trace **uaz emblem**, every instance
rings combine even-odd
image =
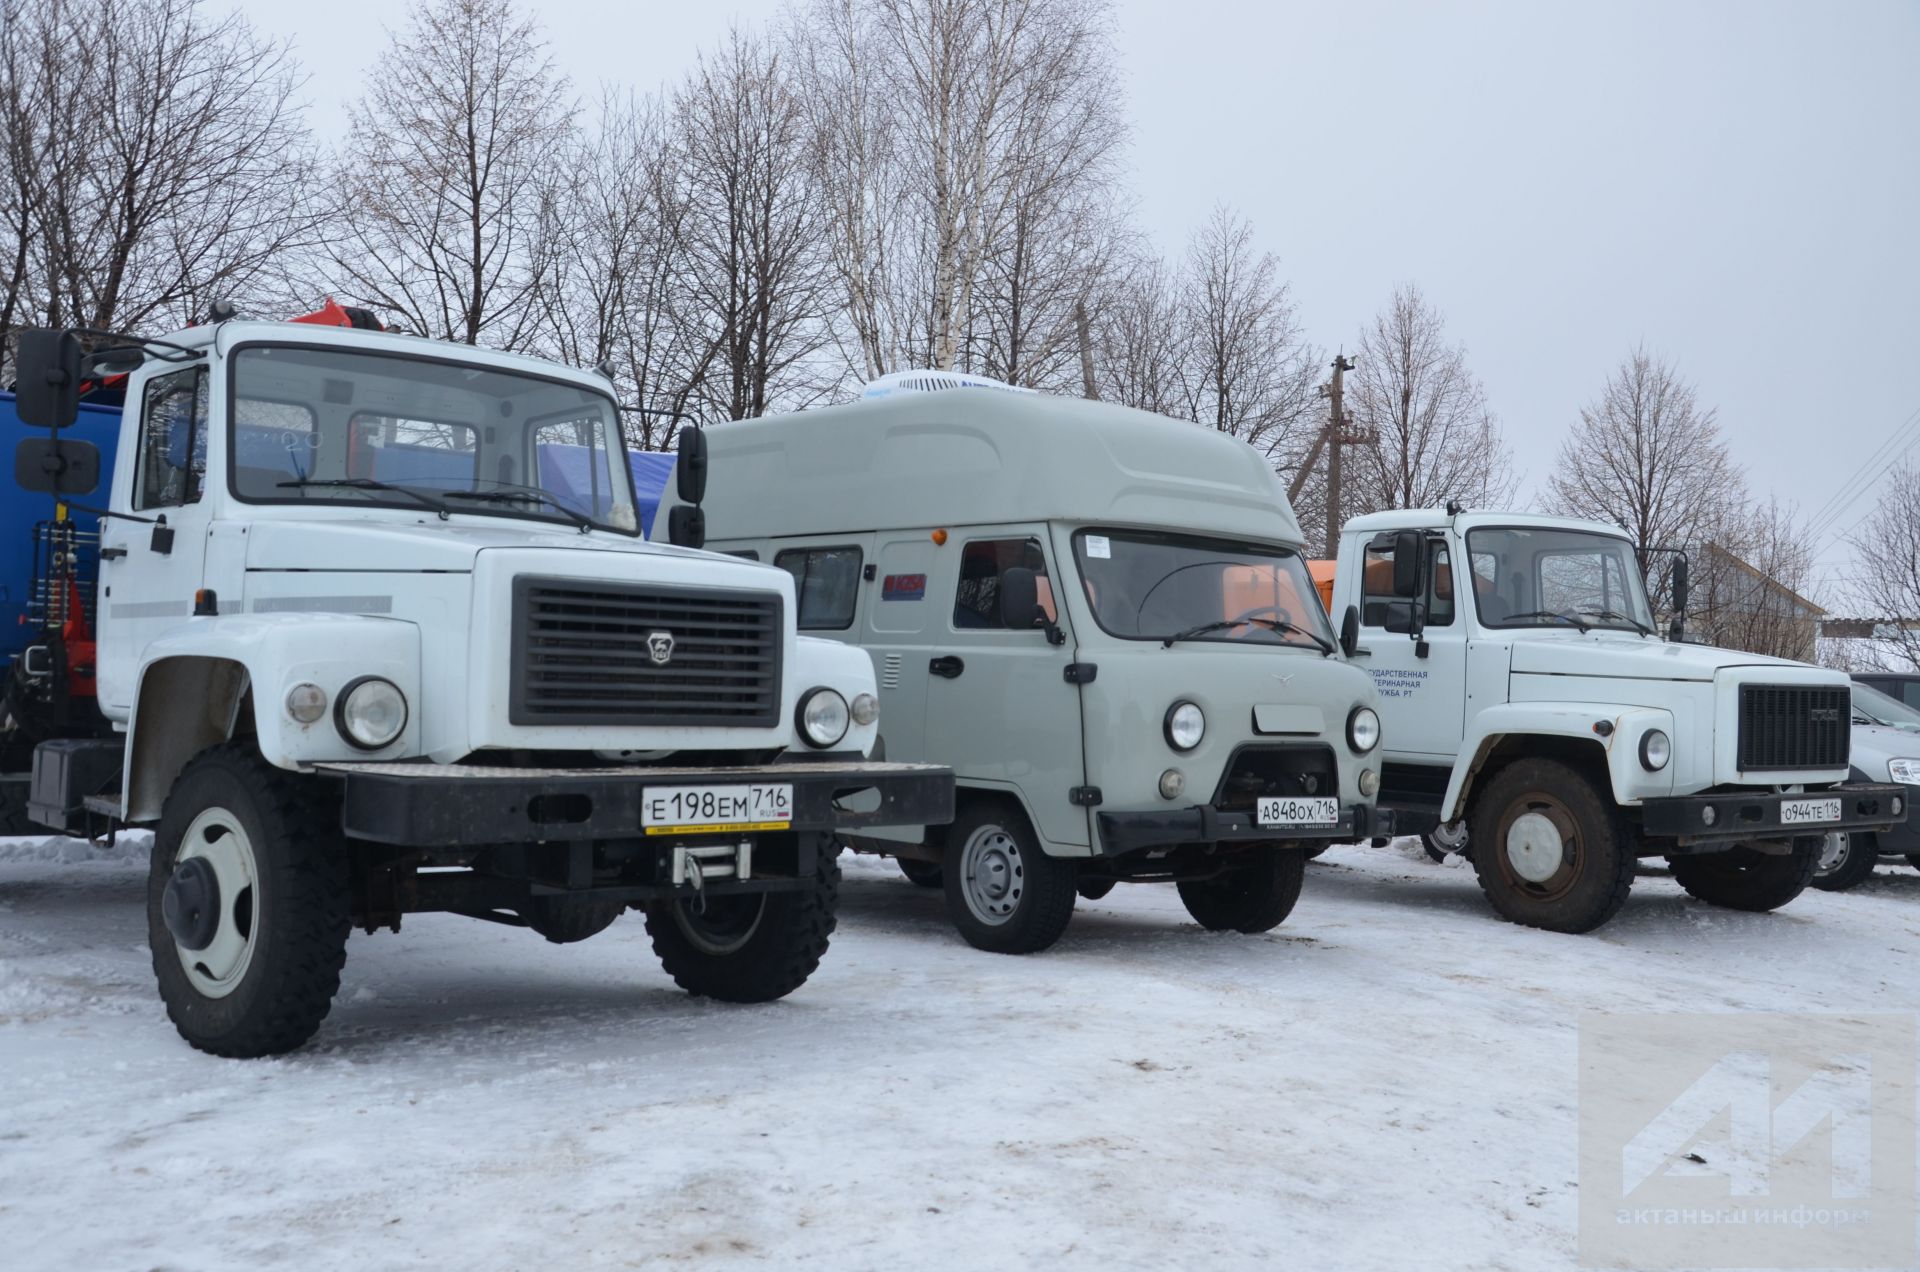
[[[647,640],[651,661],[657,665],[665,665],[670,662],[674,647],[674,636],[669,632],[657,631],[649,634]]]

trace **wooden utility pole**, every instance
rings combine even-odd
[[[1093,359],[1091,351],[1090,326],[1084,300],[1075,300],[1075,321],[1080,355],[1084,397],[1090,400],[1097,399],[1098,395],[1095,384]]]
[[[1329,400],[1328,420],[1316,437],[1288,490],[1289,502],[1296,501],[1322,450],[1327,451],[1327,521],[1325,537],[1325,556],[1330,559],[1337,555],[1341,520],[1343,471],[1342,464],[1342,447],[1349,445],[1374,443],[1378,435],[1372,432],[1359,433],[1352,429],[1352,419],[1343,406],[1343,374],[1354,369],[1354,361],[1340,354],[1333,363],[1331,381],[1320,389]]]

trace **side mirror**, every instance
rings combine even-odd
[[[61,496],[89,494],[98,487],[100,475],[100,455],[97,447],[90,442],[49,438],[25,438],[15,447],[15,483],[24,490]]]
[[[1039,600],[1037,576],[1034,570],[1021,567],[1010,567],[1000,574],[999,581],[999,596],[1002,619],[1009,629],[1030,630],[1039,626],[1046,616]]]
[[[1387,604],[1381,626],[1390,633],[1407,634],[1413,633],[1413,603],[1409,601],[1395,601]]]
[[[1682,614],[1687,610],[1689,587],[1689,568],[1688,559],[1684,555],[1676,557],[1672,574],[1672,593],[1673,611],[1677,614]]]
[[[1397,533],[1394,537],[1393,591],[1396,596],[1412,598],[1420,592],[1420,569],[1425,547],[1423,536],[1418,531],[1406,530]]]
[[[1352,657],[1357,652],[1361,615],[1357,606],[1350,605],[1344,613],[1339,634],[1339,644],[1346,657]]]
[[[698,506],[703,500],[707,482],[708,460],[707,443],[702,429],[695,427],[683,427],[678,434],[676,473],[677,492],[681,503]]]
[[[16,411],[22,423],[55,430],[71,425],[77,417],[82,355],[79,339],[70,331],[30,328],[19,333],[16,357]]]
[[[669,542],[677,546],[698,549],[704,547],[706,535],[704,511],[697,506],[681,505],[672,508],[669,514]]]

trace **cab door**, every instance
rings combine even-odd
[[[1361,648],[1367,652],[1354,660],[1370,672],[1380,693],[1384,754],[1418,763],[1452,763],[1464,733],[1467,646],[1465,619],[1456,603],[1453,563],[1448,545],[1439,537],[1426,538],[1426,625],[1417,643],[1403,628],[1410,601],[1392,594],[1395,542],[1389,534],[1362,547]],[[1391,632],[1389,624],[1403,629]]]
[[[866,584],[865,644],[873,658],[881,708],[880,731],[886,759],[902,761],[928,761],[927,700],[932,643],[940,639],[938,604],[929,598],[937,548],[927,533],[880,535],[876,544],[873,580]]]
[[[935,551],[929,578],[932,631],[925,664],[927,760],[953,766],[960,786],[1012,791],[1023,798],[1043,839],[1053,845],[1084,847],[1090,843],[1086,809],[1073,802],[1072,792],[1086,782],[1079,688],[1066,680],[1066,667],[1075,661],[1075,647],[1065,613],[1052,592],[1052,580],[1058,577],[1042,529],[1018,526],[985,526],[953,531],[952,541]],[[1000,610],[1000,578],[1011,568],[1030,568],[1039,574],[1042,605],[1050,609],[1065,643],[1053,644],[1045,628],[1009,629]]]
[[[97,691],[102,707],[117,717],[130,711],[144,649],[156,638],[190,619],[195,592],[203,586],[204,558],[211,517],[206,485],[219,471],[209,466],[209,399],[207,367],[199,364],[146,379],[137,403],[138,425],[130,442],[124,442],[114,478],[113,506],[150,521],[102,518],[97,625]]]

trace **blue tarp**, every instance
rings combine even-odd
[[[33,526],[54,517],[54,497],[25,491],[12,484],[10,471],[4,479],[8,484],[0,499],[0,658],[10,657],[26,644],[30,633],[22,624],[33,576]],[[101,474],[99,485],[92,493],[68,496],[81,503],[104,508],[109,496],[121,413],[120,408],[82,404],[76,423],[60,431],[60,438],[92,442],[100,451]],[[16,413],[14,394],[0,391],[0,447],[9,461],[20,441],[48,436],[45,430],[21,424]],[[96,531],[98,519],[90,514],[75,512],[72,518],[83,531]]]

